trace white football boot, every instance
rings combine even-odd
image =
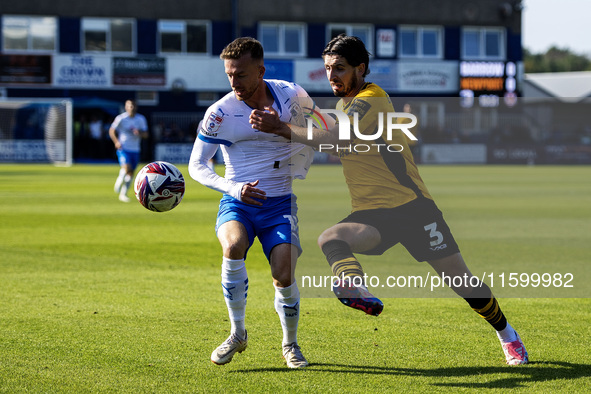
[[[211,362],[217,365],[221,365],[229,363],[232,359],[236,352],[241,353],[247,348],[247,334],[245,334],[245,338],[243,340],[234,334],[231,334],[224,342],[213,351],[211,355]]]
[[[288,368],[292,368],[294,369],[307,367],[309,364],[303,355],[299,346],[294,341],[294,343],[283,345],[283,358],[285,359]]]

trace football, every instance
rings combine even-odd
[[[180,203],[184,195],[185,187],[184,177],[178,168],[168,162],[158,161],[147,164],[139,171],[134,182],[134,189],[135,195],[139,202],[146,208],[152,211],[159,212],[163,212],[170,211]]]

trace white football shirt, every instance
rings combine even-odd
[[[136,113],[134,117],[130,117],[126,111],[125,113],[120,114],[116,117],[111,125],[112,128],[115,128],[118,134],[118,138],[121,144],[121,149],[125,151],[134,152],[140,152],[140,146],[141,137],[132,133],[135,128],[142,132],[148,130],[146,118],[143,115]]]
[[[292,142],[278,135],[261,132],[252,128],[249,119],[252,109],[246,103],[237,99],[233,91],[208,108],[199,130],[198,138],[207,143],[220,144],[225,164],[225,178],[235,182],[252,182],[259,180],[258,188],[266,192],[269,197],[282,196],[292,192],[292,181],[294,177],[304,178],[313,157],[313,149],[303,144]],[[306,126],[304,113],[312,110],[314,106],[313,101],[302,88],[295,84],[278,80],[264,80],[274,96],[273,107],[282,121],[302,126]]]

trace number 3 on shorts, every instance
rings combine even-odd
[[[425,231],[429,231],[429,236],[433,239],[430,243],[430,246],[435,246],[440,245],[443,241],[443,237],[442,233],[436,230],[437,224],[436,222],[431,223],[431,224],[424,226]]]

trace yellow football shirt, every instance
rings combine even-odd
[[[337,105],[337,109],[345,112],[350,119],[351,129],[357,125],[359,133],[366,135],[375,135],[375,139],[365,140],[358,138],[352,130],[350,141],[340,140],[337,151],[342,163],[344,175],[349,188],[352,202],[352,211],[382,208],[394,208],[409,202],[421,196],[432,199],[420,176],[408,144],[408,138],[401,130],[394,130],[388,139],[386,114],[395,112],[391,101],[385,91],[375,84],[367,82],[358,94],[347,104],[340,100]],[[380,116],[382,119],[382,133],[378,133]],[[347,146],[351,149],[340,149]]]

